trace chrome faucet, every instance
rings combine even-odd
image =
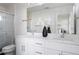
[[[64,38],[64,34],[67,32],[65,30],[61,29],[61,38]]]
[[[64,33],[62,33],[60,37],[63,38],[64,38]]]

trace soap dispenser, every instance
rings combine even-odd
[[[47,30],[49,34],[50,32],[51,34],[51,30],[49,26]]]
[[[42,34],[43,37],[47,37],[48,33],[48,32],[46,28],[46,26],[44,26]]]

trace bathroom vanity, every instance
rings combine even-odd
[[[69,35],[65,36],[67,35],[64,36],[69,37],[71,38],[67,38],[63,37],[65,38],[60,38],[60,35],[54,34],[49,34],[48,37],[44,38],[44,36],[43,38],[41,33],[33,33],[35,34],[25,35],[21,35],[16,37],[16,54],[21,55],[78,55],[79,53],[79,41],[78,36],[74,35],[73,36],[75,37],[67,36]]]
[[[72,3],[64,4],[66,3],[60,4],[62,3],[57,3],[53,4],[53,3],[48,4],[50,3],[45,3],[45,4],[38,6],[27,8],[27,18],[25,15],[26,19],[25,17],[26,20],[22,22],[21,20],[20,22],[22,23],[18,23],[20,24],[17,26],[17,31],[15,31],[19,33],[19,34],[16,35],[16,54],[19,55],[78,55],[79,53],[79,37],[77,33],[79,31],[78,26],[78,22],[77,24],[77,28],[76,26],[76,21],[78,21],[75,15],[76,15],[75,10],[76,5]],[[47,37],[43,37],[42,34],[43,29],[44,25],[46,26],[50,26],[51,32],[51,34],[47,34],[49,35]],[[60,31],[62,29],[63,29],[67,32],[66,33],[65,32],[63,37],[62,38]],[[18,28],[18,26],[20,25],[24,27],[22,27]],[[18,32],[18,31],[20,28],[21,30]],[[19,15],[21,14],[15,13]],[[26,25],[27,22],[27,27]],[[22,7],[21,9],[23,9]],[[23,16],[22,18],[24,18]],[[79,17],[78,18],[79,20]],[[77,29],[77,32],[76,30]]]

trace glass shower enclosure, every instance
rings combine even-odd
[[[0,10],[0,49],[5,46],[13,43],[14,37],[14,19],[13,21],[14,16],[11,14],[5,12],[1,12]]]

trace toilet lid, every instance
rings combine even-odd
[[[15,49],[15,45],[10,45],[6,46],[2,48],[2,52],[9,52],[14,50]]]
[[[15,47],[15,45],[9,45],[2,48],[3,49],[11,49]]]

